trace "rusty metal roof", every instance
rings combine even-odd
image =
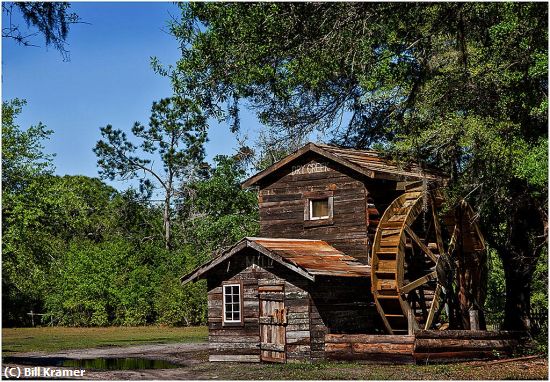
[[[356,259],[336,249],[324,241],[318,240],[296,239],[264,238],[248,238],[272,252],[277,254],[292,263],[303,268],[313,275],[317,274],[322,275],[350,277],[370,276],[370,267],[360,262]]]
[[[379,152],[371,150],[358,150],[346,148],[340,148],[333,146],[321,144],[317,144],[317,146],[339,157],[366,169],[381,173],[398,175],[403,177],[424,178],[431,180],[441,179],[446,176],[440,171],[435,169],[425,169],[415,163],[398,163],[389,159],[381,157]]]
[[[308,143],[300,149],[284,158],[263,171],[251,177],[243,183],[243,187],[248,187],[257,184],[260,180],[293,162],[307,153],[313,152],[337,163],[367,177],[376,179],[407,180],[421,180],[421,179],[442,181],[448,177],[442,172],[434,168],[426,169],[415,163],[399,163],[383,157],[378,152],[370,150],[359,150],[344,148],[322,144]]]
[[[324,241],[318,240],[271,238],[246,237],[222,254],[199,267],[189,274],[182,277],[180,281],[184,284],[204,277],[208,271],[232,256],[237,255],[245,248],[252,248],[271,259],[313,281],[316,275],[342,277],[370,277],[370,266],[363,264],[356,259],[334,248]]]

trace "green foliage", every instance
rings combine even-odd
[[[189,196],[180,211],[185,224],[184,233],[186,242],[192,244],[197,252],[198,257],[204,261],[209,258],[212,252],[224,249],[246,236],[253,236],[259,231],[259,222],[256,193],[249,190],[243,190],[239,183],[244,180],[245,172],[244,165],[235,158],[217,155],[214,159],[216,165],[208,179],[195,182],[190,184],[185,191]]]
[[[98,163],[101,177],[113,180],[119,178],[139,178],[145,187],[147,178],[139,173],[144,172],[156,182],[158,187],[167,188],[170,180],[179,178],[194,170],[193,165],[202,162],[205,156],[203,144],[206,140],[206,121],[199,107],[188,99],[166,98],[153,103],[149,125],[147,128],[137,121],[132,128],[133,135],[140,141],[139,145],[133,144],[122,130],[114,129],[109,125],[101,128],[101,134],[104,139],[97,142],[94,151],[98,157]],[[149,156],[158,154],[163,169],[160,171],[152,166],[154,158]]]
[[[2,37],[14,39],[19,44],[25,46],[33,46],[31,38],[38,33],[25,33],[19,25],[12,23],[12,18],[15,10],[19,11],[28,27],[36,28],[43,36],[45,40],[46,46],[53,45],[55,49],[59,51],[65,60],[69,60],[69,52],[66,48],[67,43],[66,40],[70,29],[70,25],[81,22],[79,16],[75,13],[70,13],[70,4],[65,2],[4,2],[2,5],[2,12],[10,22],[2,27]]]
[[[532,144],[523,143],[523,146],[518,149],[517,152],[519,160],[514,163],[514,172],[517,177],[524,180],[536,192],[547,189],[548,177],[548,143],[547,139],[541,138],[539,141]]]
[[[46,295],[46,308],[50,314],[59,324],[73,326],[96,326],[117,325],[132,326],[156,323],[171,325],[197,325],[206,321],[206,287],[201,282],[182,289],[179,279],[189,267],[185,265],[190,262],[193,254],[190,250],[181,252],[177,251],[168,252],[159,244],[134,245],[121,238],[98,243],[94,243],[87,241],[73,242],[65,253],[52,279],[55,283]]]
[[[548,309],[548,252],[546,248],[540,257],[539,257],[533,277],[532,288],[531,303],[532,309],[543,311]]]
[[[51,157],[43,153],[43,140],[48,138],[51,133],[42,123],[23,130],[16,124],[16,119],[25,104],[23,100],[15,99],[11,101],[4,101],[2,105],[2,278],[4,318],[9,322],[26,318],[25,309],[38,301],[45,285],[45,268],[47,268],[48,247],[39,252],[33,250],[34,239],[45,235],[33,231],[40,225],[37,221],[41,214],[29,200],[38,195],[33,195],[37,178],[48,178],[51,171]]]
[[[182,248],[171,252],[163,252],[163,257],[160,258],[155,270],[156,283],[153,304],[157,317],[155,322],[167,325],[186,326],[206,323],[207,314],[206,297],[206,285],[202,282],[181,287],[180,277],[189,272],[200,262],[194,247],[185,244]]]
[[[487,323],[490,330],[492,325],[500,325],[504,317],[505,294],[506,292],[505,277],[502,263],[497,253],[494,249],[490,248],[488,254],[488,266],[489,270],[488,274],[487,297],[485,302],[486,316]]]
[[[59,177],[45,174],[26,179],[26,188],[3,199],[3,275],[5,308],[10,307],[13,300],[14,306],[7,310],[8,315],[18,310],[17,317],[9,317],[14,320],[23,318],[30,309],[41,310],[41,302],[51,286],[51,272],[59,268],[62,264],[61,258],[67,248],[73,240],[88,240],[94,242],[102,241],[116,229],[113,217],[117,215],[109,207],[115,191],[98,180],[81,176],[71,176]],[[25,302],[15,304],[22,296]]]
[[[40,123],[23,131],[16,123],[17,116],[21,113],[26,101],[18,99],[13,100],[2,102],[2,185],[4,193],[11,192],[16,192],[24,188],[27,180],[36,175],[51,172],[51,160],[52,156],[43,153],[44,148],[42,142],[50,136],[53,131],[45,129],[47,127]]]
[[[161,281],[162,287],[155,296],[154,305],[155,309],[158,313],[157,323],[161,324],[179,326],[186,326],[203,324],[207,322],[207,313],[206,294],[207,296],[206,282],[203,281],[182,287],[178,277],[164,277]]]

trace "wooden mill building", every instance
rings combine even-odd
[[[415,242],[400,235],[413,230],[412,213],[419,210],[420,192],[406,194],[411,184],[442,184],[445,178],[440,172],[422,169],[415,164],[401,165],[382,158],[375,152],[346,149],[310,143],[244,182],[243,187],[257,187],[260,217],[260,237],[245,237],[231,248],[182,278],[182,284],[206,278],[208,293],[209,360],[213,361],[274,362],[317,360],[328,358],[362,358],[363,350],[372,355],[371,342],[385,343],[391,354],[411,359],[416,339],[410,331],[433,327],[438,310],[435,264],[423,271],[417,266],[402,267],[406,260],[400,260],[400,250],[405,259],[409,250],[422,250],[434,258],[439,257],[439,238],[427,233],[423,239],[412,233]],[[391,209],[402,213],[383,217],[384,212],[398,201],[399,205]],[[444,223],[437,232],[447,231]],[[398,245],[394,251],[389,244]],[[408,226],[400,231],[395,227]]]

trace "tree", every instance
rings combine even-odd
[[[70,244],[76,240],[96,243],[104,241],[116,233],[117,229],[116,224],[117,213],[112,207],[112,201],[116,194],[115,190],[98,180],[82,176],[67,176],[61,177],[43,173],[26,180],[26,187],[15,194],[3,194],[2,210],[3,214],[2,266],[4,324],[24,324],[27,320],[26,313],[32,310],[39,312],[43,310],[45,300],[51,292],[59,271],[63,268],[63,257]]]
[[[245,236],[254,236],[259,231],[259,219],[256,192],[241,189],[241,183],[244,179],[246,173],[243,161],[236,157],[216,156],[214,160],[216,165],[207,179],[198,180],[187,185],[185,191],[187,196],[179,209],[179,216],[183,225],[184,243],[192,246],[198,255],[196,266],[210,258],[213,252],[219,252],[226,249],[234,244]]]
[[[155,185],[162,190],[164,206],[163,218],[164,226],[164,238],[166,250],[171,248],[171,223],[174,198],[178,195],[177,190],[177,181],[184,179],[192,179],[201,174],[205,155],[203,145],[207,138],[207,127],[206,120],[198,105],[189,99],[179,98],[166,98],[153,103],[150,121],[147,128],[137,121],[132,128],[132,134],[142,142],[138,145],[133,144],[123,131],[114,129],[110,124],[101,128],[101,134],[104,139],[97,142],[94,151],[97,155],[100,175],[104,178],[113,180],[138,178],[142,189],[150,193]],[[158,154],[162,167],[156,168],[151,158],[153,154]]]
[[[4,195],[7,193],[15,193],[22,190],[30,179],[35,176],[51,172],[52,168],[51,162],[52,156],[44,153],[44,148],[42,142],[51,135],[52,131],[47,129],[42,123],[30,127],[26,130],[22,130],[15,120],[21,112],[23,107],[26,103],[26,100],[15,99],[10,101],[4,101],[2,104],[2,184]]]
[[[2,2],[2,11],[8,21],[2,29],[2,37],[14,39],[19,44],[25,46],[32,46],[31,38],[39,32],[43,35],[47,46],[53,45],[55,49],[60,52],[64,60],[69,60],[69,52],[66,48],[70,25],[82,22],[76,13],[69,13],[70,4],[63,2]],[[27,26],[37,28],[38,32],[25,35],[19,25],[13,21],[15,10],[19,11]]]
[[[35,281],[37,290],[43,285],[41,262],[21,247],[18,243],[25,243],[21,230],[27,227],[28,217],[22,213],[27,210],[26,203],[22,202],[25,198],[35,179],[50,174],[52,170],[51,156],[43,153],[43,141],[48,138],[51,133],[45,126],[40,123],[25,130],[21,129],[16,120],[25,104],[24,100],[16,99],[2,102],[2,252],[3,256],[2,267],[3,307],[4,314],[3,322],[15,321],[20,317],[24,317],[24,309],[29,307],[39,299],[38,294],[32,291],[32,286],[27,283]]]
[[[333,143],[359,148],[376,146],[401,159],[413,159],[424,165],[436,164],[450,173],[450,204],[465,197],[477,207],[487,239],[502,259],[506,280],[505,328],[514,329],[529,328],[530,285],[537,261],[547,241],[547,60],[547,5],[538,3],[322,3],[232,4],[193,3],[182,5],[182,21],[172,25],[172,32],[184,48],[175,71],[171,73],[174,90],[193,89],[205,105],[210,105],[214,114],[234,114],[244,100],[256,110],[261,121],[269,127],[277,141],[291,141],[319,130],[331,137]]]

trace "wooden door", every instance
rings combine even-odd
[[[261,360],[268,362],[277,362],[282,363],[286,362],[286,355],[285,350],[286,346],[286,324],[287,320],[286,315],[287,312],[284,306],[284,285],[265,285],[259,287],[260,315],[259,319],[260,337]]]

